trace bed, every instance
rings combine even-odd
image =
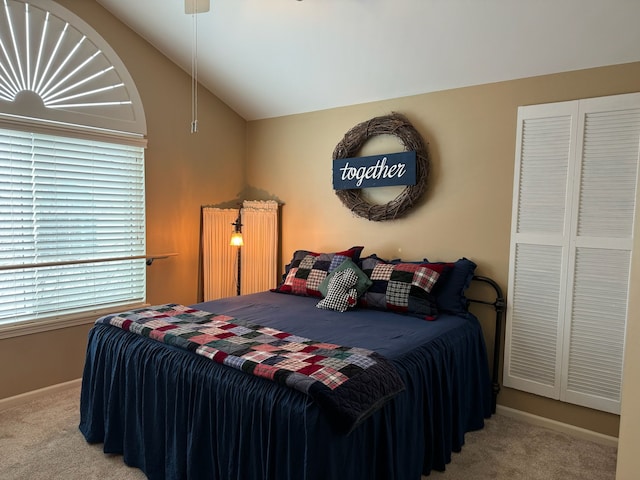
[[[391,366],[403,384],[343,429],[326,407],[301,390],[217,362],[176,345],[165,343],[99,321],[90,331],[82,384],[80,430],[89,443],[103,443],[105,453],[122,454],[126,464],[139,468],[151,479],[325,480],[340,479],[417,480],[434,469],[443,471],[453,452],[462,450],[465,432],[480,429],[494,409],[498,386],[490,377],[484,338],[479,320],[467,310],[468,298],[457,313],[442,312],[427,321],[414,315],[364,305],[343,313],[316,307],[320,299],[314,295],[296,295],[280,290],[227,298],[188,306],[197,312],[208,312],[262,327],[330,344],[354,347],[375,353]],[[496,301],[480,302],[501,306],[501,292],[497,291]],[[291,262],[287,272],[300,267],[304,262]],[[466,272],[464,289],[474,276]],[[333,260],[325,271],[337,270]],[[480,277],[494,286],[496,282]]]

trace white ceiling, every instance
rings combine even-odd
[[[199,82],[247,120],[261,119],[485,83],[640,60],[640,0],[216,0],[211,0],[211,11],[197,15],[198,47],[198,76]],[[184,13],[184,0],[96,0],[185,70],[190,72],[193,40],[193,16]]]

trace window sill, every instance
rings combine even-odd
[[[17,322],[0,325],[0,340],[20,336],[46,332],[59,329],[94,323],[101,316],[116,312],[138,308],[148,305],[143,303],[136,303],[116,306],[57,317],[52,317],[36,320]]]

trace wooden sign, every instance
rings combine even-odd
[[[334,190],[356,189],[400,185],[416,185],[416,151],[403,152],[362,157],[337,159],[333,161],[333,186]]]

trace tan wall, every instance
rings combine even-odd
[[[640,289],[640,254],[640,222],[636,222],[635,228],[633,265],[632,270],[635,274],[632,279],[631,288],[632,293],[629,306],[630,315],[626,334],[626,340],[622,400],[622,406],[619,441],[617,474],[615,479],[622,480],[637,480],[640,470],[640,420],[640,408],[638,408],[638,399],[640,399],[640,348],[638,348],[640,341],[640,297],[638,293]],[[640,189],[636,198],[636,203],[640,206]]]
[[[148,269],[147,301],[154,304],[170,301],[188,304],[197,302],[198,284],[200,206],[233,200],[243,188],[246,133],[246,122],[210,93],[201,89],[199,97],[199,134],[190,134],[191,110],[191,83],[188,75],[115,18],[94,1],[58,0],[61,4],[78,15],[100,33],[119,55],[134,79],[144,106],[148,129],[148,146],[146,153],[147,253],[177,252],[179,256],[157,261]],[[50,385],[79,378],[82,373],[89,325],[0,340],[0,365],[7,367],[0,369],[0,399]]]
[[[249,144],[246,179],[251,186],[276,196],[283,202],[282,217],[283,260],[287,261],[293,251],[300,248],[331,252],[357,244],[366,246],[364,254],[375,253],[386,258],[453,260],[465,255],[478,263],[478,272],[493,277],[505,290],[507,285],[517,106],[637,91],[640,84],[640,63],[626,65],[464,88],[249,123]],[[429,144],[432,160],[428,191],[423,201],[403,219],[384,222],[373,222],[354,216],[342,204],[332,190],[332,151],[345,133],[358,123],[394,111],[405,114]],[[614,436],[618,434],[618,416],[607,414],[504,388],[499,397],[499,404]],[[398,139],[391,137],[367,149],[385,153],[398,148]],[[397,192],[378,201],[385,204]],[[633,322],[637,316],[637,308],[630,316]]]

